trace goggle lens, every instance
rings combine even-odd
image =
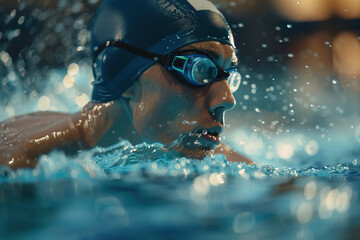
[[[229,87],[232,93],[236,92],[238,89],[240,85],[241,81],[241,76],[239,72],[235,69],[231,70],[233,71],[229,71],[229,75],[230,74],[227,80],[228,82]]]
[[[201,58],[196,61],[192,68],[192,76],[195,81],[201,85],[205,85],[210,82],[211,82],[216,78],[218,74],[218,70],[216,66],[213,61],[208,58]]]
[[[198,86],[203,86],[218,80],[222,80],[226,78],[230,89],[232,93],[236,92],[240,86],[241,80],[241,76],[239,72],[234,68],[229,69],[225,71],[223,69],[219,74],[219,69],[212,59],[206,56],[195,54],[197,55],[174,56],[171,67],[167,68],[170,70],[176,70],[180,74],[191,84]]]

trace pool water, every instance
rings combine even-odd
[[[201,161],[175,157],[161,151],[161,144],[141,144],[135,147],[126,141],[122,141],[108,149],[99,148],[80,153],[78,157],[72,159],[59,152],[54,152],[41,158],[36,168],[12,171],[5,167],[0,170],[0,239],[48,239],[50,235],[52,239],[237,239],[317,239],[321,237],[328,239],[357,239],[360,235],[358,230],[360,205],[358,200],[360,168],[357,162],[304,168],[275,167],[268,165],[248,165],[228,162],[221,153]]]

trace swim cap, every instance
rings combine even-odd
[[[235,48],[232,32],[224,17],[212,3],[206,0],[105,0],[100,6],[94,18],[91,28],[91,52],[93,59],[94,84],[92,100],[96,102],[104,102],[117,99],[145,70],[155,63],[155,61],[134,54],[122,49],[114,47],[107,47],[96,56],[93,55],[99,47],[107,41],[120,41],[138,48],[161,55],[165,55],[189,44],[202,41],[216,41],[227,44]]]

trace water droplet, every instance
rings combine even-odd
[[[276,152],[279,157],[286,160],[290,159],[293,156],[294,152],[294,147],[292,145],[283,143],[278,143],[276,146]]]
[[[38,108],[42,111],[47,111],[49,109],[50,105],[50,100],[47,96],[43,96],[39,98],[38,103]]]
[[[233,231],[236,233],[246,233],[251,231],[255,225],[256,221],[255,216],[252,212],[244,212],[237,215],[236,216],[233,221]],[[239,172],[240,175],[244,174],[241,169]]]
[[[358,163],[357,159],[354,159],[352,162],[352,163],[355,167]]]
[[[76,97],[76,101],[75,99],[77,105],[81,108],[85,106],[89,101],[89,97],[86,94],[82,93],[80,94]]]
[[[19,25],[23,24],[25,19],[24,15],[23,17],[22,15],[20,18],[19,16],[18,23]]]
[[[10,16],[13,17],[16,15],[16,9],[15,9],[11,11]]]
[[[318,144],[315,140],[311,140],[305,147],[305,151],[309,156],[313,156],[317,154],[315,153],[317,153],[319,148]]]
[[[192,121],[184,120],[182,123],[184,124],[193,125],[197,124],[197,121]]]
[[[144,102],[140,102],[140,104],[138,106],[140,112],[142,112],[143,111],[145,106]]]
[[[356,140],[360,143],[360,125],[356,127],[358,128],[355,129],[355,136]]]
[[[314,210],[312,205],[308,202],[303,202],[298,208],[296,213],[296,217],[298,221],[298,222],[303,224],[308,222],[312,219]]]
[[[73,76],[77,74],[78,74],[79,70],[79,68],[78,64],[74,63],[72,63],[68,66],[67,73],[68,71],[68,75]]]
[[[75,78],[72,76],[68,75],[67,74],[63,80],[63,84],[65,88],[72,88],[74,86]]]

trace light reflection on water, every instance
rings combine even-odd
[[[29,239],[41,239],[44,234],[55,234],[58,225],[65,229],[58,237],[78,236],[79,238],[118,237],[128,238],[130,233],[135,238],[166,236],[175,239],[206,237],[213,239],[224,237],[231,239],[241,237],[260,239],[266,238],[287,239],[316,239],[321,236],[331,239],[352,239],[357,234],[355,221],[359,212],[358,196],[360,168],[355,164],[343,164],[299,169],[266,165],[251,166],[240,163],[228,163],[222,154],[208,157],[202,161],[174,157],[161,151],[161,144],[132,146],[129,142],[123,141],[110,148],[83,152],[76,158],[72,159],[57,151],[42,157],[34,170],[20,170],[14,172],[2,167],[0,174],[1,185],[0,192],[1,208],[0,220],[7,222],[1,230],[4,236],[19,237],[26,233]],[[33,219],[26,217],[19,221],[16,217],[23,211],[38,215],[36,223],[32,223]],[[31,202],[31,206],[24,205],[24,201]],[[33,229],[25,229],[30,225]]]

